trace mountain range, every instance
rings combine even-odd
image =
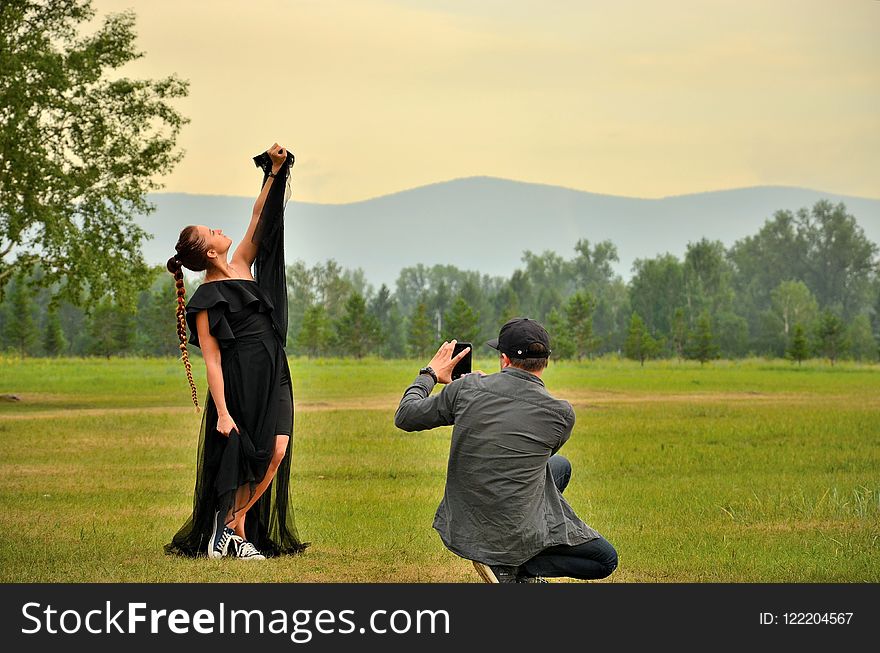
[[[492,275],[509,276],[521,263],[522,252],[551,250],[568,259],[574,255],[573,245],[581,238],[594,243],[610,239],[617,247],[620,260],[615,271],[628,280],[634,260],[669,252],[682,258],[688,243],[706,237],[728,245],[755,232],[778,210],[810,207],[820,199],[844,203],[872,241],[880,244],[880,199],[861,198],[796,187],[761,186],[650,199],[605,195],[555,186],[487,177],[470,177],[423,186],[354,203],[324,204],[290,201],[286,210],[285,249],[288,263],[300,258],[310,265],[332,258],[346,268],[362,268],[368,281],[377,286],[385,282],[392,288],[401,268],[418,264],[447,264]],[[143,243],[147,262],[162,265],[173,252],[180,228],[190,223],[222,228],[235,242],[243,236],[255,197],[159,193],[149,195],[157,211],[137,220],[154,238]]]

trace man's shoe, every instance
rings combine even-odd
[[[237,538],[238,540],[235,545],[235,556],[240,559],[247,560],[264,560],[266,559],[265,555],[261,554],[251,542]]]
[[[517,583],[517,572],[518,568],[514,566],[492,565],[488,565],[475,561],[471,561],[474,567],[482,579],[486,583]]]
[[[540,577],[532,576],[518,576],[516,582],[522,584],[549,584],[549,581],[544,578]]]
[[[210,558],[218,559],[227,555],[230,543],[233,539],[237,537],[232,529],[228,528],[222,520],[218,511],[215,515],[213,530],[209,540],[207,553]]]

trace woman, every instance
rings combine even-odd
[[[268,556],[301,552],[306,547],[297,536],[289,490],[291,436],[293,431],[293,399],[290,373],[284,348],[287,332],[287,301],[283,246],[283,218],[293,155],[276,144],[253,160],[264,171],[263,184],[246,233],[229,261],[227,257],[232,240],[220,230],[201,225],[185,227],[167,266],[177,282],[179,344],[196,407],[198,402],[186,347],[186,326],[190,329],[189,343],[201,348],[207,369],[208,394],[201,424],[193,514],[165,548],[168,553],[261,560]],[[205,279],[184,307],[183,266],[194,271],[206,270]]]

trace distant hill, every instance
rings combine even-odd
[[[880,200],[846,196],[793,187],[754,187],[652,199],[643,199],[604,195],[552,186],[485,177],[471,177],[433,184],[355,203],[332,205],[291,201],[286,212],[286,251],[288,263],[300,258],[311,264],[333,258],[347,268],[362,268],[371,284],[387,283],[392,289],[400,268],[417,264],[448,264],[493,275],[509,276],[520,264],[523,250],[552,250],[569,259],[578,238],[596,242],[608,239],[616,244],[621,260],[616,270],[627,280],[634,260],[668,252],[682,257],[687,243],[705,237],[729,244],[756,231],[777,210],[810,207],[819,199],[845,203],[871,240],[880,243]],[[172,253],[180,228],[195,223],[223,228],[237,242],[244,232],[255,197],[160,193],[149,196],[158,209],[139,223],[156,237],[144,244],[148,263],[164,263]]]

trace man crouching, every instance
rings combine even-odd
[[[556,453],[570,437],[576,418],[571,404],[550,396],[541,378],[551,352],[548,332],[535,320],[517,317],[503,325],[498,338],[486,343],[500,352],[501,372],[489,376],[477,371],[451,382],[451,371],[468,350],[452,357],[455,341],[445,343],[404,393],[395,415],[395,426],[408,432],[453,425],[444,496],[432,524],[449,550],[471,561],[484,581],[492,583],[540,582],[541,577],[605,578],[615,570],[619,558],[612,545],[578,517],[562,496],[571,474],[570,462]],[[438,395],[430,396],[435,383],[447,384]]]

